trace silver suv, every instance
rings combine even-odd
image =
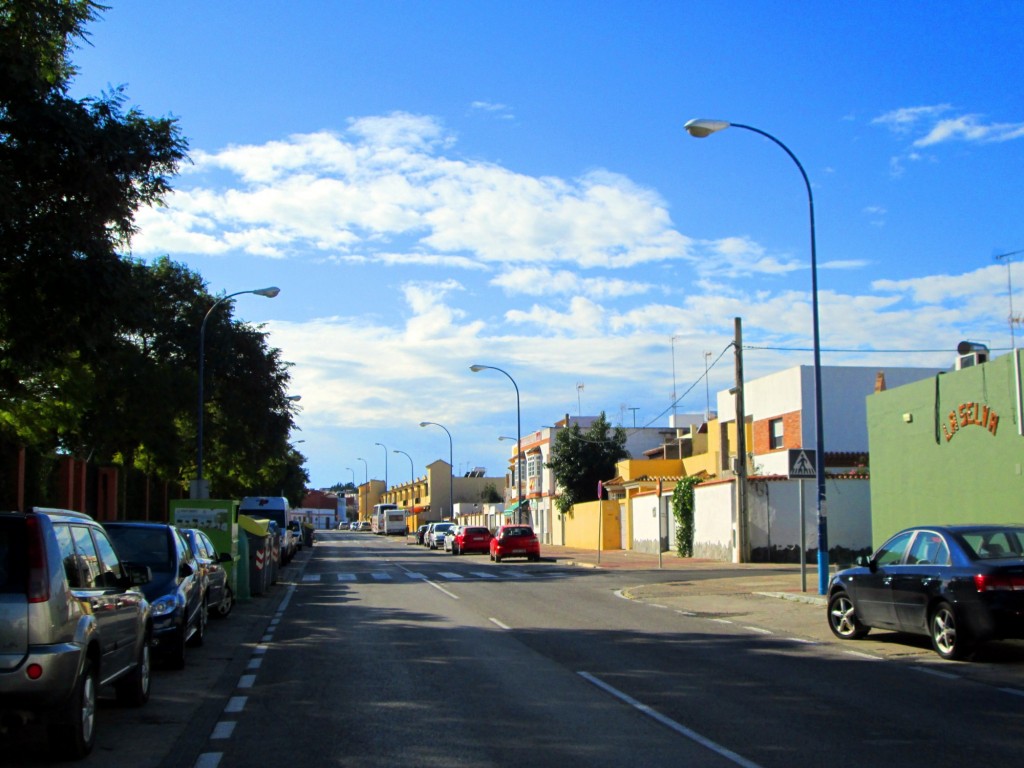
[[[86,756],[94,746],[97,691],[101,685],[112,684],[120,701],[139,707],[148,700],[150,691],[150,646],[151,626],[149,605],[137,587],[150,579],[149,568],[123,565],[104,529],[88,515],[64,510],[36,508],[27,513],[0,512],[0,729],[23,727],[29,718],[45,717],[51,744],[59,756],[74,759]]]

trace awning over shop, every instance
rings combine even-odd
[[[515,503],[504,510],[504,514],[507,515],[514,513],[518,511],[521,505],[525,507],[529,506],[529,499]]]

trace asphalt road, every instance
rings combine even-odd
[[[83,765],[177,768],[300,764],[304,766],[690,766],[766,768],[880,761],[899,766],[1017,765],[1024,738],[1024,661],[1019,644],[999,648],[976,665],[936,663],[925,647],[872,635],[868,644],[830,640],[819,605],[765,598],[728,588],[724,572],[595,571],[549,563],[491,562],[484,556],[452,556],[364,533],[331,532],[298,558],[268,598],[256,598],[212,626],[205,647],[193,650],[184,672],[157,671],[152,702],[138,711],[104,705],[97,750]],[[45,765],[35,751],[6,751],[12,765]]]

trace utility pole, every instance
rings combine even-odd
[[[735,385],[731,392],[735,395],[736,427],[736,462],[734,466],[736,485],[736,505],[737,513],[736,536],[736,562],[747,562],[749,558],[749,537],[748,533],[746,479],[747,472],[746,453],[744,385],[741,318],[737,317],[734,319],[735,333],[734,343],[735,361]]]

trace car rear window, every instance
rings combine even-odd
[[[27,550],[26,527],[23,519],[17,518],[0,518],[0,593],[25,593],[27,586]]]
[[[505,529],[504,534],[505,536],[520,537],[533,535],[532,529],[528,527],[516,527],[514,528],[509,528]]]
[[[169,540],[165,530],[161,528],[131,527],[109,526],[107,530],[122,561],[148,566],[155,571],[170,572],[174,570],[173,564],[175,560],[171,552]]]
[[[1021,557],[1024,552],[1024,545],[1019,529],[979,529],[961,531],[962,538],[974,554],[977,559],[996,559],[1010,557]]]
[[[464,533],[473,534],[484,534],[489,533],[488,529],[483,527],[470,527],[464,529]]]

